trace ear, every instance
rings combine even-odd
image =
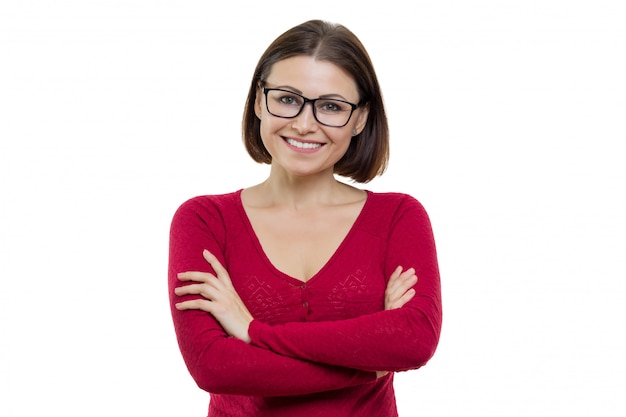
[[[356,110],[358,113],[354,127],[354,130],[359,134],[362,132],[367,122],[368,117],[369,113],[369,103],[368,103],[360,107]]]
[[[257,117],[257,118],[261,119],[262,110],[262,106],[263,94],[260,84],[259,84],[257,88],[254,105],[254,110]]]

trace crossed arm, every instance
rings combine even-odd
[[[214,393],[266,396],[300,395],[349,387],[370,382],[391,372],[418,368],[430,359],[437,344],[441,325],[441,304],[438,268],[430,226],[421,207],[405,209],[392,226],[386,260],[389,279],[385,294],[384,311],[348,319],[323,322],[291,322],[281,325],[270,325],[254,319],[235,290],[221,258],[225,238],[218,219],[210,219],[209,214],[195,215],[199,208],[187,206],[173,221],[170,257],[169,283],[173,319],[181,352],[191,375],[202,389]],[[414,267],[406,270],[400,267],[393,269],[398,263]]]
[[[191,283],[174,289],[177,296],[192,295],[199,295],[203,297],[176,303],[176,308],[180,310],[196,309],[212,314],[219,322],[228,334],[247,343],[251,343],[249,332],[249,326],[254,319],[237,293],[227,271],[215,256],[207,250],[203,250],[203,256],[215,272],[215,275],[210,273],[195,271],[182,272],[177,275],[179,280]],[[415,291],[412,287],[416,284],[418,279],[413,268],[403,271],[401,266],[398,266],[389,279],[385,294],[385,310],[400,308],[413,298]]]
[[[254,319],[237,293],[227,271],[215,256],[207,250],[203,250],[203,257],[214,270],[215,274],[204,272],[194,271],[182,272],[177,275],[178,279],[189,284],[175,288],[176,296],[197,295],[202,297],[179,302],[174,305],[179,310],[200,310],[211,314],[220,324],[227,334],[248,344],[252,342],[250,335],[250,326]],[[391,310],[401,308],[415,296],[414,286],[418,279],[413,268],[403,270],[399,265],[393,272],[388,282],[385,293],[385,310]],[[346,363],[337,357],[334,361],[331,355],[327,363],[335,365],[345,364]],[[380,369],[367,369],[376,373],[378,378],[387,375],[387,371]],[[277,347],[283,352],[275,352],[298,358],[298,353],[294,351],[289,352]],[[299,359],[319,361],[319,358],[303,357]],[[272,350],[270,344],[264,347]],[[260,323],[255,323],[259,326],[264,326]]]

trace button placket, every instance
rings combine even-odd
[[[307,321],[307,320],[309,313],[309,292],[306,283],[304,283],[300,286],[301,290],[302,312],[301,317],[302,321]]]

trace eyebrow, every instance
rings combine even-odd
[[[268,88],[277,88],[282,89],[289,90],[293,92],[304,96],[303,92],[300,90],[292,86],[286,85],[278,85],[280,86],[270,87],[268,85]],[[341,95],[336,93],[331,94],[320,95],[318,98],[325,98],[329,99],[336,98],[347,102],[351,101]],[[267,85],[267,81],[264,83]]]

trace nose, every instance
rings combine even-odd
[[[303,134],[311,132],[317,130],[318,124],[315,116],[313,107],[314,103],[306,102],[304,106],[299,115],[293,119],[292,126],[299,134]]]

